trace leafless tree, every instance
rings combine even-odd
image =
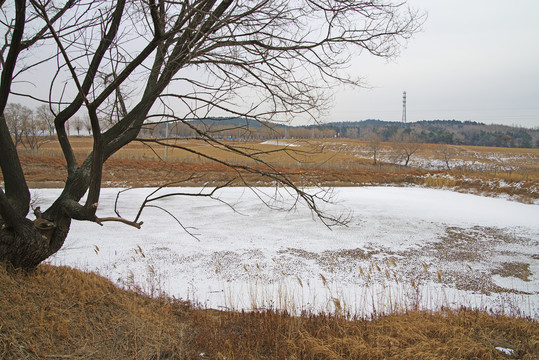
[[[37,152],[41,146],[49,141],[51,137],[46,136],[47,132],[47,126],[46,121],[33,115],[28,118],[28,119],[24,124],[23,131],[24,137],[23,146],[32,152]]]
[[[88,135],[91,135],[92,129],[91,123],[89,118],[87,117],[86,116],[83,122],[85,130],[88,132]]]
[[[360,85],[359,79],[352,78],[343,72],[351,56],[363,52],[382,57],[396,56],[401,42],[415,32],[422,20],[403,3],[392,4],[386,1],[274,0],[249,1],[215,0],[172,1],[164,0],[131,1],[73,0],[58,2],[52,0],[13,0],[2,3],[0,25],[7,43],[0,49],[2,69],[0,93],[0,163],[4,179],[4,188],[0,190],[0,260],[9,262],[17,267],[33,267],[61,248],[68,233],[72,219],[100,223],[114,219],[139,228],[140,222],[120,218],[101,218],[96,214],[100,194],[103,162],[119,150],[136,139],[144,124],[167,121],[180,122],[192,128],[199,140],[253,160],[256,166],[247,166],[230,163],[199,154],[234,169],[241,180],[244,173],[256,173],[294,190],[300,200],[306,203],[318,217],[328,225],[341,222],[319,210],[318,202],[324,198],[317,193],[309,193],[295,185],[288,175],[263,160],[263,154],[222,142],[212,133],[193,126],[192,120],[215,116],[251,118],[269,121],[286,121],[297,115],[315,120],[328,103],[328,91],[340,84]],[[36,221],[28,220],[30,194],[14,144],[7,128],[5,110],[10,96],[26,97],[48,104],[55,112],[54,127],[67,164],[67,176],[63,192],[46,211],[35,211]],[[86,113],[91,123],[94,150],[81,162],[77,160],[66,129],[77,113]],[[17,86],[13,79],[24,76],[28,69],[52,69],[47,99]],[[99,118],[110,118],[111,125],[103,128]]]
[[[39,121],[41,121],[45,123],[47,127],[47,131],[49,135],[49,136],[53,136],[55,132],[54,129],[54,114],[51,110],[47,104],[42,104],[36,108],[35,115]]]
[[[4,113],[6,123],[9,131],[13,137],[15,147],[23,143],[24,137],[24,132],[25,128],[33,115],[32,110],[26,106],[16,103],[11,103],[6,106]]]
[[[440,144],[436,146],[435,151],[437,158],[443,161],[447,170],[451,170],[451,160],[454,159],[457,154],[457,151],[452,146],[444,144]]]
[[[84,122],[81,118],[80,116],[74,116],[73,119],[72,124],[73,122],[73,126],[77,132],[77,136],[80,136],[80,132],[83,128],[84,126]]]
[[[400,133],[395,136],[393,140],[396,158],[397,162],[404,162],[404,166],[408,166],[411,158],[419,152],[423,148],[423,144],[419,142],[419,141],[415,135],[408,133]]]
[[[46,121],[40,117],[37,117],[31,109],[23,105],[16,103],[11,103],[6,105],[5,116],[8,127],[13,137],[15,147],[20,144],[26,149],[35,152],[45,143],[51,139],[47,136],[48,128]]]
[[[380,137],[377,133],[372,130],[371,130],[364,136],[367,140],[367,148],[372,156],[373,158],[373,165],[376,165],[378,161],[380,156],[380,152],[382,149],[382,142]]]
[[[357,139],[359,136],[359,128],[355,127],[350,127],[345,129],[345,137],[353,139]]]
[[[38,150],[43,144],[49,140],[47,136],[47,125],[46,121],[40,117],[35,116],[33,111],[29,108],[23,105],[16,103],[11,103],[6,105],[5,114],[6,122],[11,133],[16,147],[20,144],[26,149],[34,152]]]

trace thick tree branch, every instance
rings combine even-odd
[[[21,41],[24,32],[25,18],[25,0],[15,0],[16,12],[15,23],[8,54],[4,63],[1,75],[0,94],[0,166],[4,179],[5,194],[2,193],[11,206],[8,208],[3,209],[5,220],[8,212],[14,212],[19,216],[26,216],[29,210],[30,194],[19,159],[16,149],[11,137],[11,133],[7,125],[4,113],[8,99],[10,93],[14,70],[21,50]]]
[[[125,0],[120,0],[116,5],[110,24],[109,30],[103,37],[94,53],[82,84],[79,81],[73,65],[66,51],[63,46],[60,38],[54,29],[47,15],[46,9],[34,0],[31,0],[36,10],[40,12],[50,31],[70,71],[72,78],[78,90],[77,95],[71,104],[57,115],[55,122],[58,138],[68,165],[68,171],[71,175],[78,166],[72,149],[65,130],[65,123],[79,110],[84,102],[89,109],[90,103],[87,97],[89,91],[94,81],[99,66],[108,48],[116,36],[122,17],[125,4]],[[101,142],[94,139],[94,152],[97,148],[98,152],[94,159],[102,160]],[[92,123],[92,127],[97,126],[97,131],[92,132],[99,137],[100,133],[96,115],[90,114],[90,119],[94,118]],[[93,165],[93,170],[98,176],[100,172],[97,166],[101,167],[103,165]],[[94,190],[91,195],[95,196],[96,191]],[[97,191],[97,186],[93,184]]]
[[[6,223],[1,226],[6,226],[15,227],[19,224],[24,217],[19,214],[12,206],[10,201],[0,187],[0,220],[2,220]]]
[[[2,69],[0,89],[0,113],[3,113],[8,100],[9,95],[13,78],[13,74],[21,48],[21,43],[24,32],[26,8],[25,0],[15,0],[15,22],[8,53]]]

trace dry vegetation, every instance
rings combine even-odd
[[[0,358],[6,359],[309,359],[537,359],[539,355],[539,325],[533,320],[491,315],[482,312],[462,309],[457,311],[444,310],[438,313],[416,312],[397,314],[370,319],[347,320],[335,314],[325,314],[294,317],[269,311],[248,313],[224,312],[192,308],[189,304],[169,298],[152,298],[133,292],[118,289],[114,284],[94,274],[87,274],[70,268],[41,265],[32,273],[13,272],[0,265]],[[514,350],[511,356],[503,354],[497,347]]]
[[[464,146],[444,146],[423,144],[408,166],[399,165],[397,151],[393,143],[380,143],[377,165],[373,164],[368,142],[348,139],[326,139],[322,140],[280,140],[290,145],[283,151],[278,151],[282,146],[254,142],[232,143],[251,152],[270,152],[261,158],[276,167],[292,174],[292,178],[301,185],[344,186],[354,186],[388,184],[399,185],[411,184],[478,193],[484,195],[505,195],[519,201],[532,203],[539,201],[539,149],[495,148]],[[200,140],[177,139],[172,143],[189,149],[197,153],[170,147],[166,151],[166,160],[164,147],[157,145],[151,147],[139,142],[130,144],[105,163],[103,180],[105,186],[154,186],[174,182],[183,186],[199,186],[205,184],[221,184],[235,177],[234,185],[244,185],[234,170],[206,159],[199,153],[232,163],[255,166],[253,160],[243,158],[220,147],[211,146]],[[32,187],[61,187],[67,173],[59,146],[54,140],[44,144],[37,154],[20,154],[27,179]],[[72,142],[76,153],[82,158],[91,150],[91,137],[75,137]],[[272,184],[267,180],[248,173],[242,173],[244,180],[259,186]]]

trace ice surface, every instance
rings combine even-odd
[[[348,227],[326,228],[302,203],[288,212],[272,210],[262,203],[261,198],[273,207],[289,209],[294,199],[282,188],[276,197],[275,189],[261,188],[257,194],[246,188],[228,188],[218,192],[219,199],[233,205],[234,210],[223,202],[205,198],[183,196],[167,198],[155,204],[175,215],[196,238],[189,236],[173,218],[159,208],[147,208],[142,213],[143,226],[140,230],[118,223],[105,223],[104,227],[88,222],[74,222],[65,245],[49,262],[96,272],[123,286],[135,286],[151,294],[163,292],[171,296],[192,300],[203,306],[214,308],[248,309],[270,307],[297,313],[304,311],[334,311],[366,316],[376,313],[418,308],[436,309],[442,306],[468,306],[539,317],[539,206],[442,190],[410,187],[355,187],[335,189],[335,203],[324,208],[331,214],[352,214]],[[119,211],[124,218],[133,219],[141,203],[152,190],[145,188],[123,192],[119,199]],[[114,202],[119,189],[103,189],[98,211],[99,216],[114,216]],[[43,209],[58,195],[59,190],[38,189],[31,191]],[[167,188],[160,192],[199,192],[198,188]]]

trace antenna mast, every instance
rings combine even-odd
[[[403,94],[403,101],[402,118],[402,124],[405,125],[407,121],[406,118],[406,91],[404,91]]]

